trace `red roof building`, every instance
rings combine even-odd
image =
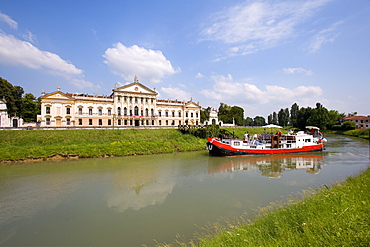
[[[362,116],[348,116],[350,117],[345,117],[341,119],[342,123],[344,123],[346,121],[352,121],[356,123],[356,128],[362,129],[369,128],[370,128],[370,117]]]

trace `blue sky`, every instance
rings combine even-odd
[[[103,95],[110,95],[115,84],[122,85],[133,81],[135,74],[141,83],[158,91],[160,99],[174,99],[199,102],[201,106],[218,108],[221,102],[242,107],[248,117],[262,116],[266,118],[271,113],[296,103],[301,107],[314,107],[317,101],[329,109],[337,110],[342,113],[358,112],[358,115],[370,115],[370,0],[308,0],[214,1],[196,0],[130,1],[126,0],[96,1],[86,1],[0,0],[0,76],[14,85],[18,85],[38,97],[43,89],[47,92],[54,92],[60,84],[62,92],[96,93]]]

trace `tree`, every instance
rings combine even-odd
[[[297,113],[297,125],[296,127],[302,130],[306,128],[304,127],[307,126],[307,119],[311,116],[312,110],[313,109],[309,107],[305,108],[303,107],[299,109]]]
[[[289,121],[289,112],[288,108],[284,109],[286,110],[282,109],[278,112],[278,124],[281,126],[287,126]]]
[[[200,111],[200,122],[203,123],[208,120],[209,120],[210,110],[211,112],[211,107],[206,107],[208,108],[202,108]]]
[[[297,120],[299,108],[300,107],[296,104],[298,103],[294,103],[291,107],[290,113],[291,121],[293,127],[297,127]]]
[[[230,112],[231,117],[235,120],[235,124],[239,126],[243,126],[244,124],[244,109],[238,106],[232,106]]]
[[[268,124],[272,124],[272,118],[273,118],[271,113],[268,117]]]
[[[253,126],[254,124],[254,122],[252,118],[250,117],[246,117],[248,118],[245,118],[244,122],[245,126]]]
[[[254,126],[262,126],[266,124],[265,118],[261,116],[256,116],[254,119]]]
[[[218,111],[219,115],[219,119],[225,123],[233,123],[233,120],[235,120],[235,124],[240,126],[244,125],[244,112],[243,108],[236,106],[231,107],[224,103],[220,103],[219,109]]]
[[[336,110],[329,110],[328,115],[328,122],[326,127],[329,129],[332,129],[335,125],[339,125],[340,123],[340,119],[344,117],[345,117],[345,115],[344,113],[340,113]]]
[[[24,97],[22,100],[23,110],[22,108],[23,116],[23,120],[26,122],[36,122],[37,115],[40,114],[40,108],[39,101],[34,95],[30,93],[26,93]]]
[[[11,116],[17,116],[22,117],[22,95],[24,92],[23,88],[19,86],[14,86],[6,80],[0,77],[0,98],[5,98],[7,107],[8,115]]]
[[[232,116],[231,118],[230,113],[231,107],[224,103],[220,103],[220,105],[218,111],[218,116],[219,120],[223,121],[225,123],[232,123]]]
[[[341,129],[344,130],[351,130],[356,128],[356,123],[352,121],[346,121],[342,124]]]
[[[307,124],[309,125],[313,125],[318,127],[321,129],[326,129],[327,124],[329,123],[329,119],[328,110],[319,103],[316,103],[316,108],[312,110],[311,116],[307,119]]]
[[[272,118],[272,122],[270,123],[274,124],[278,124],[277,113],[275,112],[273,112]]]

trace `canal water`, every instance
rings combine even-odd
[[[178,237],[186,241],[192,238],[195,233],[201,233],[208,224],[224,223],[225,219],[232,220],[244,214],[252,219],[258,207],[268,206],[270,202],[282,201],[290,195],[306,189],[319,187],[324,184],[329,185],[350,175],[355,175],[369,167],[369,141],[355,138],[332,135],[327,137],[329,141],[325,152],[308,154],[253,157],[210,157],[206,151],[185,153],[101,159],[88,159],[24,164],[0,165],[0,245],[45,246],[61,245],[66,246],[139,246],[144,245],[153,246],[157,243],[171,243]]]

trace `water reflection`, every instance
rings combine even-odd
[[[240,157],[230,157],[220,158],[220,163],[214,164],[215,163],[209,164],[208,172],[212,174],[222,172],[228,172],[248,170],[252,170],[261,172],[261,175],[272,178],[280,178],[285,170],[286,171],[301,169],[305,169],[307,173],[312,174],[318,174],[324,161],[324,157],[321,153],[319,154],[298,154],[276,155],[262,156]]]
[[[107,205],[110,208],[117,208],[120,213],[121,213],[128,209],[139,210],[150,205],[159,205],[163,203],[171,192],[176,183],[168,177],[165,176],[168,175],[169,171],[162,173],[161,171],[162,166],[137,166],[123,167],[114,173],[114,189],[108,194]]]

